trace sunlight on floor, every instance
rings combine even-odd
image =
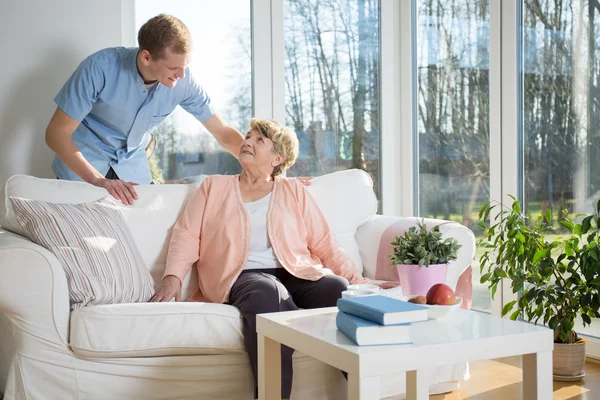
[[[431,396],[429,400],[522,400],[522,374],[520,357],[511,357],[503,359],[474,362],[470,364],[471,380],[462,383],[459,389],[450,393],[439,395]],[[586,361],[585,369],[588,375],[582,380],[577,382],[563,382],[553,381],[553,400],[588,400],[600,398],[600,365]]]
[[[566,386],[556,389],[556,386],[553,395],[553,400],[561,400],[576,399],[580,399],[580,395],[590,392],[590,390],[583,387],[571,384],[573,385]]]

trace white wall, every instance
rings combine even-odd
[[[50,167],[53,155],[44,142],[45,129],[55,108],[53,99],[68,77],[86,56],[102,48],[124,44],[132,45],[133,9],[133,0],[0,0],[0,194],[8,177],[17,174],[28,174],[41,177],[54,178]],[[0,361],[0,399],[4,390],[11,355],[15,348],[14,343],[8,343],[5,339],[12,336],[5,319],[0,315]],[[0,211],[3,207],[4,198],[0,197]]]
[[[53,154],[44,143],[45,129],[56,107],[53,99],[71,73],[86,56],[102,48],[131,43],[130,36],[123,40],[123,32],[130,33],[122,28],[122,20],[128,20],[130,11],[127,1],[115,0],[0,0],[0,187],[3,188],[7,179],[14,174],[27,174],[49,178],[55,177],[50,168]]]

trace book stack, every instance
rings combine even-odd
[[[336,318],[336,325],[338,329],[351,339],[358,345],[375,345],[404,344],[411,343],[410,332],[412,324],[426,321],[428,317],[428,309],[424,306],[379,295],[377,296],[369,296],[338,299],[337,306],[339,311]]]

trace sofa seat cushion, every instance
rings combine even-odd
[[[169,303],[149,303],[105,305],[85,307],[71,312],[70,337],[70,345],[73,352],[80,356],[94,358],[147,357],[182,355],[224,354],[245,352],[242,329],[242,320],[238,309],[230,305],[192,302],[171,302]]]

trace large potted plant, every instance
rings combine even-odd
[[[480,224],[484,229],[484,237],[477,243],[485,249],[480,257],[481,283],[488,282],[493,298],[502,279],[509,278],[513,293],[520,293],[519,299],[505,304],[502,310],[502,316],[510,315],[511,320],[522,318],[536,324],[540,322],[555,331],[555,344],[553,356],[553,372],[556,380],[576,380],[584,376],[583,367],[585,360],[585,343],[574,330],[576,319],[580,317],[584,326],[590,324],[593,318],[600,318],[600,249],[599,245],[600,201],[596,204],[594,214],[577,214],[573,220],[568,218],[566,210],[562,211],[558,220],[553,222],[550,210],[531,221],[521,210],[520,202],[513,198],[513,205],[509,209],[498,204],[486,204],[479,211]],[[489,221],[490,214],[498,205],[496,215]],[[563,230],[562,235],[554,226]]]
[[[411,227],[401,236],[397,236],[391,243],[394,252],[389,256],[393,266],[397,268],[400,284],[405,295],[426,295],[427,291],[435,284],[445,282],[448,264],[449,261],[456,260],[458,252],[461,246],[455,239],[451,238],[442,239],[442,234],[438,225],[429,230],[423,220],[417,223],[417,227]]]

